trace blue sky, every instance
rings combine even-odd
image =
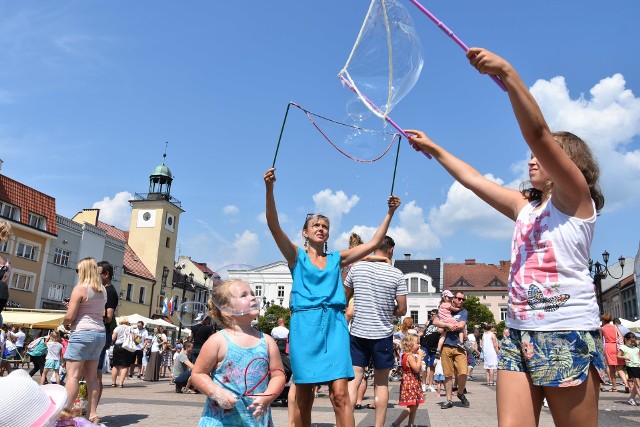
[[[370,1],[325,0],[321,2],[285,0],[276,2],[196,1],[57,1],[0,1],[0,157],[4,162],[2,173],[56,198],[58,213],[70,217],[84,208],[101,207],[101,220],[128,229],[131,194],[147,192],[149,173],[161,162],[166,140],[169,144],[166,162],[175,176],[171,194],[182,202],[178,252],[215,267],[233,263],[259,265],[282,260],[265,226],[263,172],[270,167],[287,103],[293,101],[318,114],[342,121],[348,92],[335,77],[348,57]],[[639,1],[628,0],[566,2],[454,1],[434,0],[423,3],[468,45],[485,47],[509,59],[536,96],[553,130],[571,130],[587,140],[600,160],[606,205],[597,225],[592,255],[597,260],[606,248],[614,260],[620,255],[635,256],[640,238],[637,219],[640,206],[640,78],[637,56]],[[412,16],[420,38],[425,65],[417,85],[393,110],[391,117],[404,128],[418,128],[492,178],[516,187],[526,174],[527,147],[522,140],[506,96],[491,80],[474,72],[460,49],[407,1],[401,0]],[[325,212],[332,220],[330,249],[345,249],[347,233],[354,230],[369,238],[385,214],[394,163],[394,153],[370,165],[349,161],[326,143],[300,111],[291,109],[277,160],[276,199],[284,229],[296,240],[307,212]],[[441,257],[447,262],[461,262],[470,257],[489,264],[508,259],[512,225],[452,180],[438,164],[412,151],[406,143],[401,147],[394,193],[404,201],[388,232],[397,242],[396,256]]]

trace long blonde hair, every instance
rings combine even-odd
[[[12,229],[11,225],[8,221],[4,220],[0,220],[0,242],[4,242],[4,241],[8,240],[12,233]]]
[[[78,270],[79,284],[90,285],[94,292],[102,292],[104,288],[103,288],[101,280],[98,273],[98,267],[96,262],[94,258],[89,257],[83,259],[78,262]]]
[[[229,304],[230,300],[233,295],[231,290],[233,286],[242,283],[246,283],[242,280],[238,279],[230,279],[223,282],[214,288],[212,292],[212,299],[210,303],[211,310],[210,315],[220,324],[225,328],[232,328],[236,323],[232,315],[224,312],[223,308]]]

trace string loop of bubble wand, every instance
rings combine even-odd
[[[384,120],[388,122],[392,126],[403,136],[409,140],[410,136],[386,114],[382,115],[381,109],[362,93],[353,86],[350,81],[344,78],[342,74],[338,74],[339,78],[342,82],[344,84],[361,98],[361,100],[365,100],[367,104],[381,115],[380,117],[384,117]],[[430,159],[433,157],[430,154],[422,152]]]
[[[432,21],[459,46],[466,52],[469,50],[469,47],[458,37],[453,33],[453,31],[427,9],[419,2],[416,0],[408,0],[412,3]],[[506,87],[499,77],[492,74],[487,74],[503,91],[507,91]]]

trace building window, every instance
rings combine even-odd
[[[16,256],[32,260],[36,260],[36,247],[23,242],[18,242],[16,253]]]
[[[415,293],[417,293],[419,289],[419,278],[417,277],[411,277],[410,280],[410,292]]]
[[[11,219],[16,221],[20,221],[20,208],[5,202],[0,202],[0,216]]]
[[[411,310],[410,315],[410,316],[413,320],[414,325],[417,325],[418,323],[418,310]]]
[[[278,285],[277,292],[277,297],[280,298],[284,298],[285,294],[284,285]]]
[[[35,280],[35,276],[26,274],[19,273],[13,272],[11,280],[11,288],[30,292],[33,291],[33,283]]]
[[[59,265],[64,267],[68,267],[69,263],[70,255],[70,251],[59,248],[55,248],[54,258],[53,260],[53,264]]]
[[[166,248],[170,248],[170,237],[167,237],[166,240]]]
[[[30,212],[29,215],[29,224],[30,226],[41,230],[45,230],[46,232],[46,218],[40,215],[35,214]]]
[[[3,242],[0,242],[0,252],[8,253],[9,251],[9,241],[7,240]]]
[[[144,304],[145,302],[145,298],[146,288],[143,286],[140,287],[139,296],[139,301],[137,301],[141,304]]]
[[[132,301],[133,291],[134,286],[132,283],[128,283],[127,285],[126,298],[127,301]]]
[[[255,285],[255,296],[257,297],[261,297],[263,294],[263,290],[262,285]]]
[[[62,301],[63,297],[64,299],[66,285],[62,284],[50,284],[49,290],[48,293],[48,299],[58,301]]]
[[[502,300],[506,299],[506,295],[502,294],[501,297],[501,299],[504,299]]]
[[[487,295],[485,294],[483,294],[482,297],[483,301],[485,299],[487,299]]]
[[[429,290],[429,283],[427,280],[420,278],[420,292],[423,293],[427,293]]]
[[[500,307],[500,320],[502,321],[506,321],[507,317],[507,313],[508,309],[507,307]]]

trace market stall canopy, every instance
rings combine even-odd
[[[175,325],[172,324],[161,319],[154,319],[148,318],[138,314],[130,314],[132,315],[121,316],[116,319],[118,324],[123,317],[126,317],[131,325],[135,325],[138,321],[142,321],[144,323],[145,327],[150,326],[162,326],[168,329],[176,329]]]
[[[625,326],[628,329],[633,332],[640,332],[640,320],[634,322],[629,320],[623,319],[621,317],[620,321],[621,325]]]
[[[23,326],[35,329],[55,329],[62,324],[62,321],[67,311],[57,310],[43,310],[21,309],[6,309],[2,312],[4,324]]]

